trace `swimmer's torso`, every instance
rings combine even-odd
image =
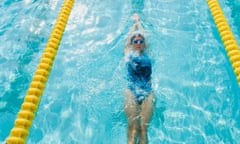
[[[130,53],[126,62],[127,68],[128,74],[127,72],[128,87],[133,93],[135,96],[138,103],[141,104],[143,100],[147,97],[152,90],[151,85],[151,78],[152,68],[151,61],[147,55],[147,54],[144,53],[140,55],[133,52],[130,52]]]

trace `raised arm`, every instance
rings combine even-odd
[[[135,22],[128,33],[127,37],[127,41],[125,45],[125,54],[126,52],[127,51],[130,49],[131,40],[131,36],[134,31],[136,31],[137,26],[137,22],[136,24]]]
[[[128,35],[127,42],[126,42],[124,51],[125,55],[129,53],[130,51],[131,40],[131,36],[133,32],[138,30],[142,32],[142,33],[144,32],[140,22],[140,19],[138,14],[134,14],[132,17],[132,18],[135,22],[128,33]]]

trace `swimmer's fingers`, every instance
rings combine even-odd
[[[136,23],[140,21],[140,18],[138,14],[136,13],[134,14],[133,14],[132,18]]]

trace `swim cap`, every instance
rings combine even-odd
[[[130,37],[131,43],[132,41],[135,37],[139,36],[143,38],[143,40],[145,40],[144,33],[141,31],[137,30],[137,31],[132,32]]]
[[[133,36],[137,37],[135,36],[140,36],[144,38],[144,33],[142,31],[138,30],[133,32],[132,31],[130,38],[135,37]]]

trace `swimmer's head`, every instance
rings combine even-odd
[[[131,34],[130,39],[131,44],[133,44],[133,40],[137,37],[141,37],[144,42],[145,39],[144,34],[140,31],[135,31]]]
[[[130,44],[132,49],[137,51],[141,53],[147,48],[147,46],[145,40],[144,34],[140,31],[136,31],[132,33],[130,39]]]

